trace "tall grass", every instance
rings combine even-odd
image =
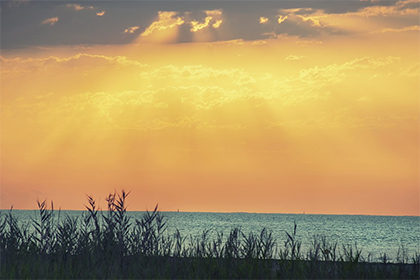
[[[127,213],[127,205],[126,200],[129,194],[122,189],[121,193],[112,193],[107,196],[107,211],[101,211],[92,197],[87,196],[86,210],[81,217],[73,218],[67,215],[55,214],[53,204],[48,209],[46,201],[37,201],[39,212],[30,224],[20,225],[11,210],[0,216],[0,278],[65,278],[69,279],[92,278],[261,278],[311,278],[407,278],[418,279],[420,258],[419,253],[409,259],[403,246],[396,263],[390,263],[384,253],[382,263],[372,263],[362,257],[361,250],[355,245],[338,246],[321,236],[314,236],[309,252],[303,252],[297,236],[297,224],[295,223],[292,231],[285,231],[285,242],[279,242],[273,238],[272,232],[264,228],[258,233],[251,232],[245,233],[239,228],[234,228],[226,236],[221,232],[217,232],[214,238],[210,238],[210,231],[205,229],[199,237],[183,236],[178,229],[172,234],[168,233],[165,218],[156,206],[153,211],[148,211],[139,219],[131,220]]]

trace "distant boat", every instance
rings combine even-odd
[[[179,209],[176,211],[179,212]]]

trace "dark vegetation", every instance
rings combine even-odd
[[[92,197],[88,197],[87,210],[81,218],[59,217],[53,214],[53,204],[49,210],[45,201],[38,202],[39,216],[29,224],[20,226],[12,211],[0,217],[0,278],[66,278],[70,279],[93,278],[107,279],[112,278],[126,279],[131,278],[205,278],[209,279],[222,278],[301,278],[333,278],[358,278],[404,278],[419,279],[419,254],[411,258],[401,258],[395,263],[389,263],[384,253],[382,262],[366,262],[357,246],[339,246],[322,238],[314,237],[311,249],[305,253],[301,251],[301,243],[296,238],[296,223],[293,232],[286,232],[287,240],[279,244],[265,228],[259,234],[243,232],[236,227],[226,236],[219,232],[216,238],[209,238],[209,231],[204,231],[199,238],[183,236],[177,230],[174,235],[169,235],[166,230],[165,219],[156,207],[152,212],[146,212],[141,219],[130,220],[126,212],[126,199],[128,194],[122,190],[121,194],[110,194],[106,199],[108,206],[108,211],[100,211]]]

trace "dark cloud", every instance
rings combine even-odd
[[[280,24],[275,27],[273,31],[275,35],[285,34],[294,36],[307,37],[311,37],[319,35],[337,35],[345,33],[336,27],[326,26],[321,23],[319,25],[308,19],[306,22],[303,18],[296,15],[289,15],[287,19],[286,19]]]
[[[343,32],[336,28],[328,27],[314,27],[308,22],[289,19],[281,24],[273,25],[281,10],[292,9],[301,9],[294,12],[294,16],[303,15],[307,16],[320,11],[327,13],[340,13],[355,12],[362,8],[375,5],[395,5],[396,1],[382,1],[378,2],[338,0],[330,1],[205,1],[78,1],[74,2],[60,1],[29,1],[22,5],[17,5],[21,2],[1,1],[1,32],[2,36],[1,49],[24,47],[28,46],[86,44],[125,44],[131,42],[134,38],[133,34],[123,32],[129,27],[138,26],[140,34],[155,20],[159,11],[176,11],[183,16],[187,11],[192,20],[203,21],[205,17],[204,10],[223,9],[224,20],[220,28],[221,32],[209,31],[214,33],[211,40],[231,40],[235,39],[256,40],[266,38],[268,33],[293,35],[305,37],[323,34],[336,34]],[[192,26],[186,21],[180,28],[180,34],[177,42],[188,42],[192,40],[193,36],[189,30]],[[60,19],[53,27],[40,24],[46,19],[56,17]],[[259,17],[268,17],[271,24],[260,25]],[[78,7],[90,7],[83,9],[69,9],[68,4]],[[106,16],[100,18],[95,14],[106,11]],[[418,3],[408,3],[405,7],[418,6]]]
[[[397,8],[397,10],[414,9],[419,9],[420,7],[420,3],[415,1],[408,1],[404,2],[400,2],[400,4]]]

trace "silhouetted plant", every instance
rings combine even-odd
[[[285,244],[285,252],[290,253],[290,259],[293,260],[298,260],[302,258],[302,255],[300,250],[301,246],[301,241],[297,240],[296,233],[297,235],[297,225],[295,221],[294,223],[294,228],[292,234],[289,234],[286,230],[285,232],[287,236],[287,238]],[[286,254],[287,258],[288,254]]]
[[[42,254],[50,253],[52,248],[55,241],[54,239],[53,216],[54,210],[53,206],[53,202],[51,202],[51,210],[47,209],[46,200],[42,202],[37,200],[39,211],[39,221],[33,219],[33,223],[36,234],[35,233],[34,238],[37,242],[41,253]]]
[[[382,278],[407,278],[418,279],[420,258],[418,253],[409,261],[405,247],[401,247],[397,263],[392,263],[384,253],[381,263],[366,263],[357,245],[343,245],[341,250],[337,251],[337,243],[331,243],[324,237],[314,236],[312,246],[305,256],[301,251],[301,243],[297,236],[297,223],[290,234],[286,231],[284,246],[279,248],[271,232],[264,228],[258,233],[245,233],[239,228],[234,228],[225,236],[222,232],[218,232],[211,238],[210,230],[204,230],[200,236],[189,236],[188,244],[178,229],[171,235],[167,233],[165,217],[158,211],[158,205],[151,211],[146,211],[142,217],[132,222],[127,213],[127,198],[129,194],[123,190],[120,194],[115,192],[107,197],[107,211],[99,210],[92,196],[87,196],[88,203],[82,216],[73,218],[67,215],[55,219],[53,204],[48,210],[46,202],[37,201],[39,209],[31,224],[20,225],[11,210],[5,215],[0,211],[0,278],[186,278]]]
[[[225,258],[239,258],[240,254],[239,249],[241,244],[240,237],[241,232],[239,228],[234,228],[230,233],[225,244],[224,248]]]
[[[263,228],[260,234],[259,239],[259,252],[258,257],[260,257],[263,259],[270,259],[274,257],[276,246],[276,242],[272,236],[272,232],[268,232],[267,228]]]
[[[57,249],[57,253],[63,256],[66,260],[68,256],[76,253],[77,242],[78,240],[79,231],[77,227],[78,221],[78,217],[71,217],[66,215],[63,221],[57,225],[57,229],[56,238],[57,236],[56,245]]]
[[[224,256],[223,237],[223,232],[217,232],[217,236],[216,239],[212,240],[211,246],[212,246],[213,257],[217,258],[221,258]]]
[[[185,249],[185,243],[186,237],[182,237],[180,231],[177,229],[176,228],[174,235],[174,241],[173,243],[174,247],[172,256],[177,257],[186,257],[187,255],[187,253]]]

